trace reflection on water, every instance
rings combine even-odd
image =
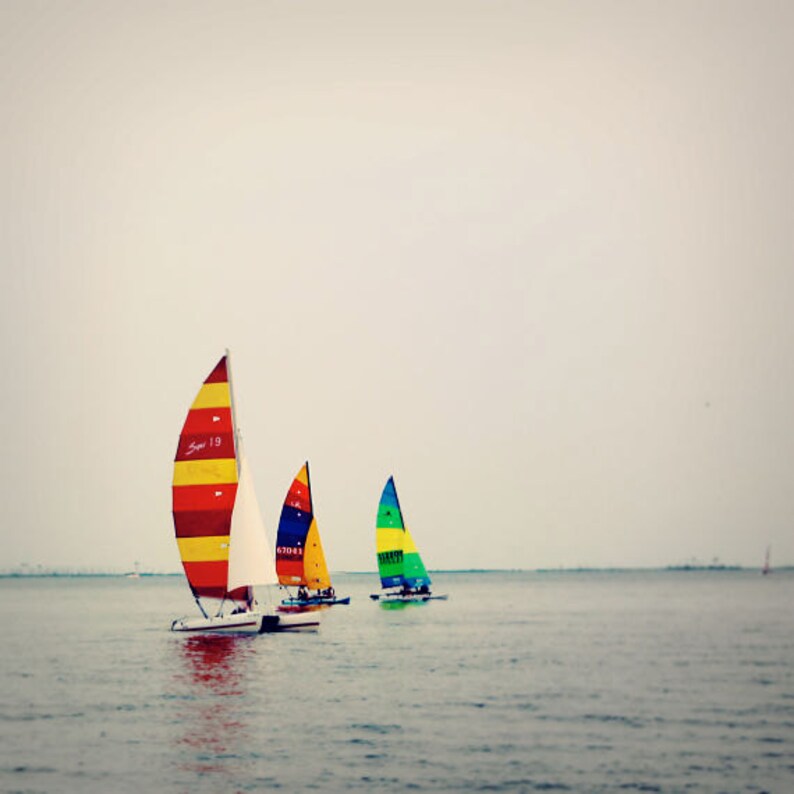
[[[318,612],[330,609],[330,605],[326,604],[306,604],[304,605],[281,605],[277,607],[277,611],[282,613],[291,614],[301,613]]]
[[[255,637],[223,635],[195,635],[186,638],[177,645],[179,660],[175,681],[181,698],[178,719],[184,730],[175,743],[179,749],[192,751],[186,760],[181,752],[180,769],[196,774],[229,773],[236,760],[235,749],[248,744],[248,725],[242,720],[250,662],[253,653]]]
[[[379,602],[382,609],[393,610],[397,610],[427,605],[428,601],[411,601],[389,600],[382,600]]]

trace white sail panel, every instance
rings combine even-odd
[[[238,488],[231,523],[228,574],[228,591],[248,586],[272,584],[276,583],[277,579],[274,561],[259,507],[247,459],[241,448],[237,447],[240,466]]]

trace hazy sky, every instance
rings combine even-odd
[[[770,542],[774,563],[794,562],[794,230],[794,4],[786,2],[587,2],[480,0],[117,3],[1,0],[0,12],[0,236],[4,454],[0,483],[5,510],[0,568],[21,564],[179,570],[170,509],[172,462],[184,416],[201,382],[228,346],[232,352],[238,412],[266,523],[273,535],[285,492],[305,458],[311,463],[316,513],[331,570],[374,569],[374,518],[383,483],[393,473],[409,525],[429,568],[663,565],[697,558],[759,566]]]

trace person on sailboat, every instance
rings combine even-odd
[[[308,592],[304,586],[300,586],[298,590],[297,596],[299,600],[307,601],[309,598]]]

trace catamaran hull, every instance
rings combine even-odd
[[[295,598],[288,598],[281,601],[281,606],[300,607],[324,605],[348,605],[350,602],[350,596],[341,598],[312,598],[303,600]]]
[[[258,634],[275,632],[317,629],[319,625],[319,619],[315,617],[296,615],[268,615],[250,612],[240,614],[206,618],[183,618],[174,620],[170,630],[177,632],[241,634]]]
[[[420,603],[432,600],[447,600],[448,594],[432,595],[434,594],[410,594],[406,595],[400,594],[388,594],[370,594],[371,600],[380,601],[383,603]]]

